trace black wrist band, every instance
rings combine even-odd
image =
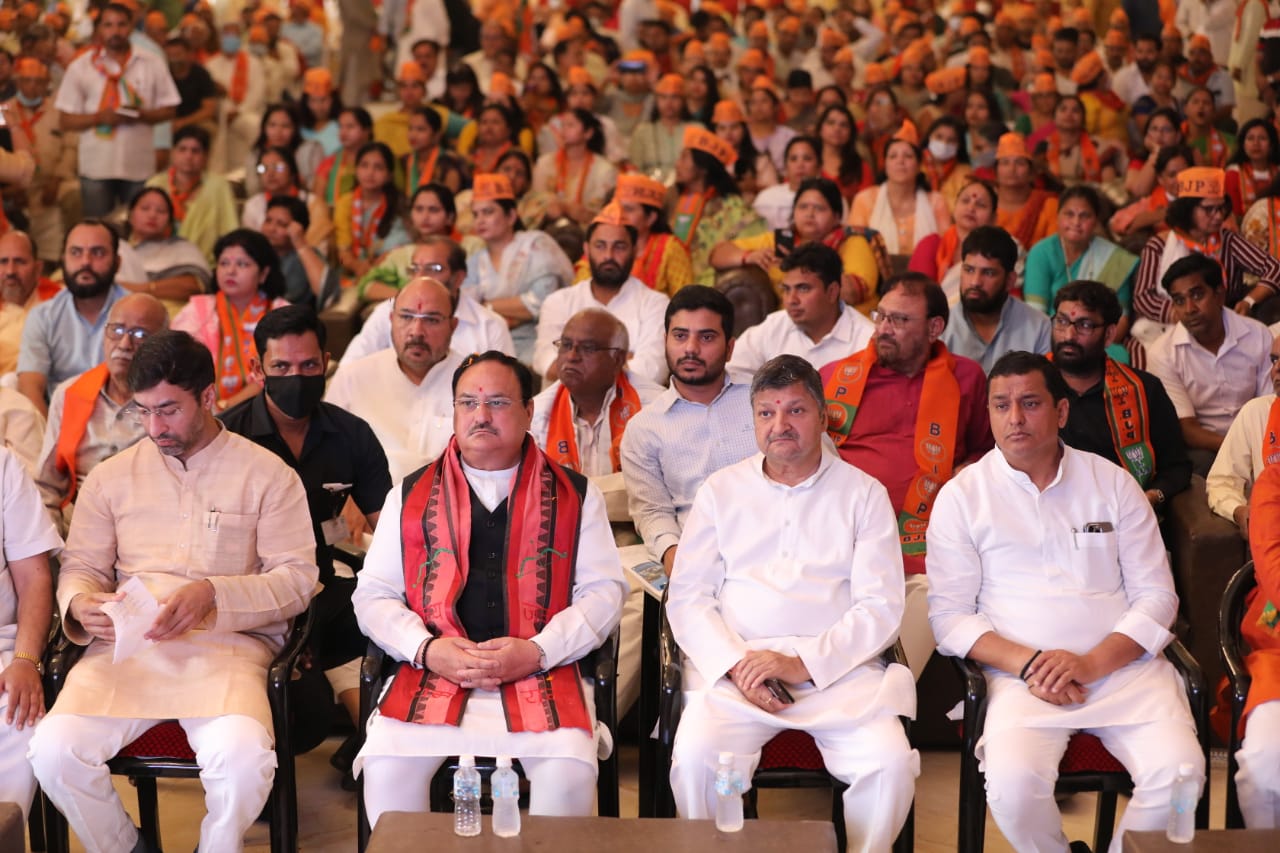
[[[421,668],[425,670],[427,667],[427,651],[430,645],[436,638],[435,636],[429,636],[424,642],[421,647],[418,656],[418,662]]]
[[[1025,682],[1028,671],[1037,658],[1042,654],[1042,650],[1036,650],[1034,653],[1022,668],[1019,674],[1019,678]]]

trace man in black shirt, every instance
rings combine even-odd
[[[193,59],[193,53],[187,40],[181,36],[173,36],[166,41],[165,50],[171,74],[181,97],[172,125],[175,131],[187,125],[204,123],[211,124],[216,121],[219,93],[218,89],[207,70]]]
[[[367,644],[357,625],[351,603],[356,579],[335,575],[332,545],[349,537],[341,512],[349,497],[373,528],[392,484],[385,454],[366,421],[322,401],[328,357],[324,350],[325,330],[312,309],[305,306],[287,306],[267,313],[254,332],[259,358],[250,363],[254,380],[264,386],[264,392],[226,411],[221,418],[229,429],[276,453],[299,474],[305,488],[316,540],[316,560],[324,590],[314,598],[315,620],[312,635],[313,661],[321,668],[354,722],[359,714],[359,663]],[[354,750],[344,750],[334,764],[347,773]]]
[[[1150,373],[1119,364],[1106,355],[1106,346],[1111,342],[1123,311],[1113,290],[1095,281],[1074,281],[1055,294],[1052,339],[1053,359],[1070,388],[1068,421],[1060,436],[1068,446],[1094,453],[1124,467],[1139,481],[1153,507],[1158,510],[1166,501],[1189,486],[1191,469],[1176,412],[1161,382]]]

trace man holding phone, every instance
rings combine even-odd
[[[80,133],[79,166],[84,217],[106,217],[119,204],[126,203],[157,169],[152,126],[173,118],[181,98],[163,57],[131,49],[129,37],[134,23],[130,8],[114,1],[103,9],[97,22],[97,45],[80,55],[67,68],[54,103],[59,112],[62,131]]]
[[[902,826],[912,802],[919,761],[897,717],[915,714],[915,686],[908,668],[881,662],[880,655],[895,642],[903,614],[904,582],[897,524],[886,491],[875,479],[821,449],[828,416],[819,373],[801,357],[784,354],[764,364],[751,382],[751,401],[758,454],[711,474],[697,494],[682,534],[669,586],[667,613],[676,639],[684,654],[684,709],[674,744],[671,784],[679,815],[702,820],[714,816],[717,799],[714,783],[719,752],[730,750],[744,779],[750,780],[764,744],[785,729],[803,730],[813,736],[829,772],[850,787],[842,794],[849,851],[888,850]]]
[[[976,751],[985,776],[989,810],[1011,847],[1017,850],[1068,851],[1054,792],[1060,760],[1072,735],[1080,730],[1097,736],[1134,779],[1134,792],[1115,833],[1114,851],[1127,830],[1159,830],[1167,825],[1174,779],[1183,763],[1202,781],[1205,764],[1182,685],[1162,651],[1171,640],[1178,601],[1154,512],[1140,485],[1127,470],[1098,455],[1064,446],[1059,437],[1068,417],[1068,387],[1055,366],[1041,356],[1017,350],[998,359],[988,376],[988,408],[997,447],[941,488],[927,529],[930,621],[941,653],[972,658],[986,668],[989,700],[984,731]]]

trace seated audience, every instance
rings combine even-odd
[[[147,186],[164,189],[173,205],[173,217],[177,224],[177,235],[196,245],[208,258],[212,258],[214,245],[219,237],[238,226],[235,200],[230,184],[219,174],[207,168],[210,146],[210,134],[200,126],[189,126],[175,131],[169,169],[147,180]]]

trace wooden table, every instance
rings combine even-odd
[[[1197,830],[1193,841],[1188,844],[1177,844],[1169,841],[1163,831],[1126,832],[1123,838],[1122,853],[1274,853],[1280,849],[1280,830]]]
[[[512,853],[516,851],[551,851],[561,853],[608,851],[612,853],[707,853],[774,853],[785,850],[819,853],[835,850],[835,833],[830,821],[796,821],[748,820],[738,833],[718,833],[712,821],[662,819],[560,818],[522,815],[522,834],[514,838],[500,838],[492,834],[490,818],[484,817],[482,835],[468,839],[454,835],[452,814],[390,812],[383,815],[371,837],[366,853],[419,853],[424,850],[475,853]]]

